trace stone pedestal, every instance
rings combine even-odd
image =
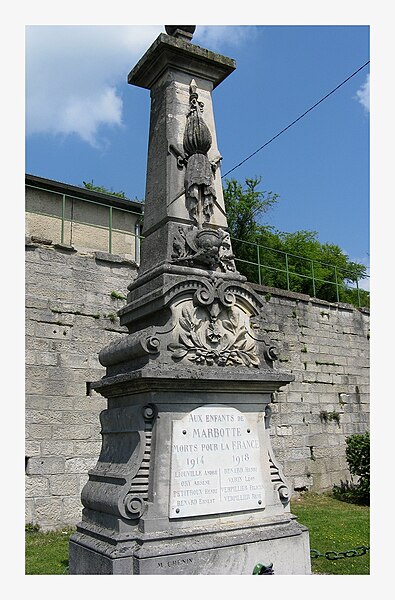
[[[235,68],[234,61],[188,43],[188,36],[179,38],[161,34],[130,74],[129,82],[151,89],[151,118],[147,176],[147,190],[141,265],[138,278],[129,286],[127,304],[119,313],[121,324],[127,327],[128,335],[100,351],[99,359],[107,374],[92,386],[108,399],[108,408],[101,413],[102,448],[96,467],[89,472],[89,479],[82,492],[83,517],[70,541],[70,574],[251,574],[258,563],[273,565],[274,574],[310,574],[309,541],[307,530],[289,512],[290,491],[270,444],[270,395],[294,379],[292,375],[274,369],[277,351],[264,332],[267,327],[264,303],[248,286],[235,268],[222,193],[210,91]]]
[[[70,572],[76,574],[251,574],[257,563],[273,564],[274,574],[309,574],[309,543],[307,530],[297,523],[289,511],[289,491],[280,466],[273,455],[269,437],[271,393],[282,383],[274,378],[270,382],[239,375],[223,381],[217,373],[203,380],[149,370],[106,381],[100,391],[108,397],[109,409],[101,414],[103,448],[97,467],[91,471],[82,496],[84,505],[83,520],[70,543]]]

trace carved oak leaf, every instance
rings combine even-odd
[[[193,331],[191,331],[190,334],[191,339],[194,344],[194,346],[199,348],[203,348],[205,347],[198,334]]]
[[[243,360],[236,354],[233,354],[235,355],[229,357],[229,360],[232,362],[239,364],[243,364]]]
[[[189,333],[200,328],[202,322],[196,318],[196,309],[193,311],[186,306],[182,310],[182,315],[179,320],[179,324],[185,331]]]
[[[194,345],[189,338],[191,336],[188,336],[184,334],[181,332],[179,336],[179,339],[182,344],[188,348],[192,349],[195,347]]]
[[[260,361],[257,355],[253,354],[252,353],[249,357],[251,361],[251,363],[255,366],[259,366],[260,362]]]
[[[192,324],[188,319],[181,317],[180,316],[179,322],[180,326],[187,332],[190,332],[192,329]]]
[[[221,321],[224,328],[232,333],[235,333],[235,329],[231,321],[227,320]]]
[[[172,357],[174,358],[178,358],[180,359],[187,355],[189,351],[189,349],[177,344],[169,344],[168,349],[172,351]]]
[[[245,347],[245,351],[250,352],[256,353],[255,352],[255,344],[253,340],[250,340],[248,345],[246,349]],[[246,340],[247,342],[249,341],[247,340]]]
[[[239,332],[234,342],[235,347],[239,342],[245,341],[244,340],[246,339],[247,329],[243,326]]]
[[[196,318],[196,309],[191,308],[185,305],[182,310],[182,315],[180,318],[180,323],[186,331],[190,331],[199,328],[202,322]]]
[[[261,363],[260,362],[258,357],[252,353],[247,353],[243,351],[239,352],[242,356],[244,361],[247,366],[251,366],[252,365],[257,366]]]
[[[246,347],[247,341],[245,338],[242,342],[237,345],[238,350],[242,351],[243,350],[247,351],[245,347]]]
[[[239,315],[232,309],[230,309],[229,312],[229,319],[234,327],[236,329],[237,329],[239,322]]]
[[[230,342],[228,334],[225,333],[222,337],[222,339],[218,350],[220,354],[221,353],[227,349],[229,348]]]

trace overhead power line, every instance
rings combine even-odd
[[[321,103],[335,92],[352,78],[369,64],[371,60],[369,60],[343,81],[322,98],[292,122],[266,142],[263,145],[248,156],[238,164],[224,174],[221,179],[225,177],[230,173],[239,167],[272,142],[304,117]]]

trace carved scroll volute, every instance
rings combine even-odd
[[[282,469],[275,457],[271,443],[270,436],[270,425],[272,410],[268,404],[265,409],[265,416],[264,420],[265,426],[265,432],[267,443],[271,479],[274,491],[277,493],[280,500],[284,507],[289,504],[291,496],[291,492],[288,484],[286,480]]]
[[[102,412],[100,416],[102,427],[102,447],[98,462],[95,468],[89,471],[89,479],[83,489],[81,497],[83,505],[87,508],[130,519],[138,519],[146,509],[149,496],[149,483],[151,464],[152,429],[156,414],[156,408],[152,405],[147,405],[136,415],[136,409],[130,407],[109,409]]]
[[[148,332],[138,335],[129,335],[108,345],[99,352],[99,361],[102,365],[107,367],[114,364],[127,360],[135,359],[146,355],[149,356],[156,356],[160,351],[160,340],[155,333]]]

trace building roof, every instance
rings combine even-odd
[[[25,184],[33,187],[40,188],[79,198],[96,201],[106,205],[120,208],[143,214],[144,210],[144,203],[114,196],[110,194],[100,192],[45,178],[29,174],[25,174]]]

